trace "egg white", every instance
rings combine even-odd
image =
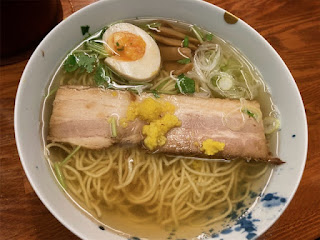
[[[152,80],[158,73],[160,69],[161,60],[160,51],[158,46],[154,40],[150,35],[140,28],[134,25],[127,23],[118,23],[109,27],[106,31],[103,36],[103,40],[106,44],[108,42],[108,38],[114,33],[119,32],[128,32],[140,36],[146,44],[145,51],[144,55],[140,59],[133,61],[125,61],[113,58],[115,56],[107,57],[105,60],[106,64],[114,71],[125,78],[129,80],[138,81],[142,81],[147,82]]]

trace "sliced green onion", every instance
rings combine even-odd
[[[196,37],[199,41],[201,43],[203,43],[203,35],[199,28],[197,26],[193,25],[192,27],[191,25],[191,30],[193,31]]]
[[[187,64],[191,62],[190,58],[186,58],[176,61],[180,64]]]
[[[242,108],[241,111],[246,114],[250,117],[254,118],[257,122],[261,122],[260,121],[262,117],[262,114],[260,110],[254,107],[250,107],[246,106]]]
[[[63,175],[60,168],[60,164],[59,162],[55,162],[54,165],[54,169],[57,179],[63,188],[66,189],[66,186]]]
[[[265,134],[270,134],[274,132],[280,128],[280,123],[279,119],[269,116],[269,117],[264,118],[263,122]]]
[[[213,37],[213,34],[209,33],[211,34],[207,34],[206,33],[205,38],[207,41],[212,41]]]
[[[111,127],[111,137],[115,138],[116,136],[117,138],[117,126],[115,117],[111,117],[110,121]]]
[[[67,163],[68,160],[81,148],[81,146],[77,146],[65,159],[61,162],[61,166],[62,166]]]
[[[188,47],[189,45],[189,37],[187,36],[186,35],[183,41],[183,47]]]
[[[217,79],[216,83],[219,88],[220,89],[224,91],[226,91],[230,90],[233,86],[234,85],[233,82],[234,81],[232,76],[228,74],[221,74],[220,78]]]
[[[61,162],[55,162],[53,165],[54,169],[57,179],[63,188],[66,189],[67,186],[66,185],[64,179],[64,177],[61,170],[61,166],[63,166],[80,148],[82,146],[78,146]]]
[[[245,113],[250,117],[255,118],[255,114],[251,112],[251,111],[247,109],[243,109],[242,112]]]

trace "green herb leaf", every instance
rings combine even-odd
[[[64,69],[68,72],[72,72],[80,68],[81,68],[83,72],[84,70],[89,73],[90,73],[94,70],[95,64],[97,61],[97,57],[94,55],[90,55],[84,52],[80,52],[78,53],[72,54],[68,56],[68,57],[64,63]]]
[[[68,57],[65,61],[64,64],[64,69],[68,72],[72,72],[80,68],[81,68],[83,72],[84,70],[89,73],[91,73],[94,69],[96,61],[97,63],[97,59],[96,55],[90,55],[84,52],[78,52],[80,53],[70,54]]]
[[[213,37],[213,34],[209,33],[211,34],[207,34],[206,33],[205,38],[207,41],[212,41]]]
[[[107,74],[103,66],[103,65],[99,64],[95,73],[94,79],[97,86],[107,86],[107,88],[110,84],[110,78]]]
[[[193,79],[186,77],[184,74],[180,74],[177,81],[176,88],[179,89],[180,92],[186,94],[190,93],[194,93],[195,91],[195,83]]]
[[[95,55],[89,55],[85,53],[78,53],[80,54],[76,54],[77,64],[82,68],[88,73],[90,73],[94,70],[95,64],[97,61],[97,59]]]
[[[89,33],[89,28],[91,28],[87,25],[83,26],[81,26],[81,31],[83,36],[88,33]]]
[[[155,98],[160,98],[159,94],[158,94],[157,90],[153,89],[155,90],[152,90],[152,92]]]
[[[121,45],[117,42],[116,41],[116,46],[120,46]]]
[[[191,62],[190,58],[186,58],[176,61],[180,64],[187,64]]]
[[[186,35],[183,41],[183,47],[188,47],[189,45],[189,37],[187,36]]]
[[[73,55],[69,55],[67,59],[65,61],[63,65],[64,65],[64,70],[65,68],[66,72],[72,72],[76,70],[80,66],[78,66],[76,57]]]

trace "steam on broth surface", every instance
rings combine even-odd
[[[256,199],[256,193],[261,193],[272,173],[272,167],[266,162],[246,161],[251,159],[232,156],[232,160],[225,160],[225,155],[219,155],[224,149],[216,149],[221,142],[208,139],[210,149],[217,150],[211,154],[201,149],[205,147],[205,141],[195,143],[207,160],[185,154],[174,156],[161,151],[162,144],[150,149],[145,141],[142,147],[135,144],[116,144],[107,148],[91,149],[71,144],[67,141],[51,141],[49,136],[46,146],[46,155],[58,181],[74,202],[82,208],[99,223],[127,237],[137,236],[149,239],[166,239],[170,234],[174,238],[192,238],[202,234],[217,232],[227,225],[231,224],[249,208],[253,206]],[[48,89],[43,112],[44,126],[47,124],[55,94],[59,86],[71,86],[76,89],[75,85],[97,87],[104,91],[111,91],[115,98],[119,98],[117,90],[130,91],[133,96],[143,96],[160,101],[166,95],[185,95],[191,98],[218,98],[239,99],[239,107],[226,113],[221,120],[230,131],[237,132],[250,120],[255,126],[263,123],[271,153],[277,154],[277,130],[279,126],[278,114],[260,75],[253,65],[235,48],[217,36],[193,25],[165,19],[132,19],[111,25],[87,38],[70,53],[57,71]],[[116,109],[108,120],[112,142],[122,137],[122,122]],[[235,113],[241,115],[241,120],[235,124],[231,121]],[[252,100],[259,101],[261,111],[249,104]],[[177,123],[168,133],[179,127]],[[140,27],[137,31],[131,24]],[[44,127],[44,141],[47,135]],[[133,119],[133,125],[139,120]],[[161,112],[161,117],[168,112]],[[140,132],[141,138],[146,136]],[[160,54],[156,53],[159,47]],[[153,45],[155,39],[157,46]]]

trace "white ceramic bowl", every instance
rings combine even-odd
[[[73,49],[83,38],[79,30],[81,25],[89,25],[92,32],[96,31],[109,23],[122,19],[137,17],[163,17],[177,19],[203,27],[230,42],[239,49],[257,66],[271,90],[274,102],[280,110],[282,126],[280,133],[280,158],[287,163],[277,167],[261,201],[259,201],[253,209],[250,216],[244,219],[235,226],[220,233],[219,239],[250,239],[260,235],[268,229],[278,218],[288,205],[296,190],[302,175],[305,163],[307,150],[307,125],[304,107],[297,87],[293,78],[288,69],[280,57],[267,41],[252,28],[240,20],[235,24],[227,24],[224,19],[224,10],[208,3],[194,0],[109,0],[98,2],[86,7],[64,20],[49,33],[36,49],[29,61],[22,75],[16,97],[15,114],[14,122],[17,146],[22,164],[30,183],[41,200],[57,219],[75,234],[84,239],[124,239],[107,231],[103,231],[67,199],[56,182],[43,155],[43,148],[40,138],[40,120],[41,107],[46,87],[56,69],[69,50]],[[211,236],[216,240],[216,236]]]

